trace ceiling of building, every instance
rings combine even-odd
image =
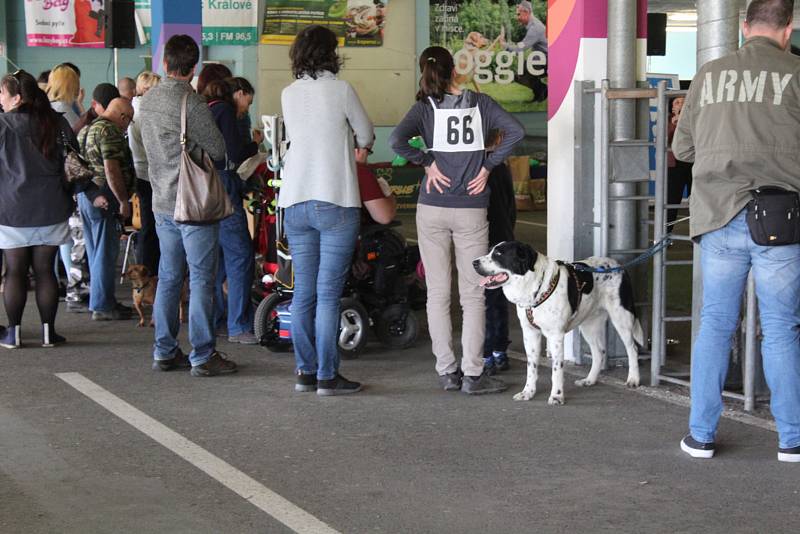
[[[695,11],[696,9],[697,0],[648,0],[648,12],[664,12],[687,11]],[[800,21],[800,5],[795,5],[795,20]],[[742,2],[742,10],[744,11],[745,2]]]

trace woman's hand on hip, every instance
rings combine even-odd
[[[440,193],[444,193],[444,189],[450,186],[451,182],[449,178],[440,172],[435,161],[429,166],[425,168],[427,177],[426,192],[430,195],[432,186]]]
[[[480,194],[485,190],[488,180],[490,172],[486,169],[482,167],[478,175],[474,178],[468,183],[467,190],[469,195],[476,195]]]

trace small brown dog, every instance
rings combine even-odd
[[[138,328],[145,326],[145,317],[143,306],[153,306],[155,299],[158,282],[158,276],[151,276],[148,269],[143,265],[139,264],[135,264],[130,266],[126,273],[126,277],[131,281],[133,306],[139,316]],[[185,306],[188,301],[188,277],[183,284],[179,307],[179,315],[181,324],[185,322]],[[149,325],[155,326],[152,316]]]

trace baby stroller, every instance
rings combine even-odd
[[[409,247],[404,237],[390,226],[374,225],[362,230],[350,275],[345,285],[340,306],[339,350],[342,358],[355,358],[366,346],[369,330],[372,326],[377,337],[386,346],[392,348],[407,348],[415,343],[418,333],[418,322],[413,310],[424,307],[424,289],[418,276],[419,252],[417,247]],[[264,297],[258,305],[254,323],[255,333],[262,345],[274,352],[290,351],[292,346],[291,329],[291,302],[294,284],[290,251],[284,234],[282,210],[276,206],[281,184],[281,161],[287,147],[283,137],[282,119],[278,116],[263,116],[265,138],[270,145],[271,155],[267,163],[274,176],[266,182],[272,190],[263,194],[260,238],[262,244],[269,238],[275,245],[264,257],[263,273]]]

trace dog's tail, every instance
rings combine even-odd
[[[640,347],[645,347],[644,339],[644,335],[641,323],[638,318],[634,317],[633,334],[634,339]]]

